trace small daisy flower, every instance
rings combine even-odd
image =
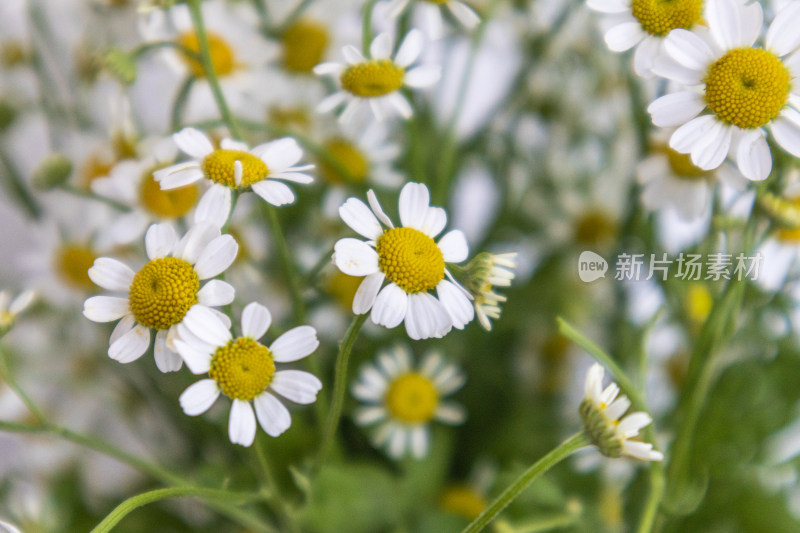
[[[318,162],[319,175],[329,184],[336,185],[363,183],[368,180],[385,187],[397,188],[405,181],[402,175],[392,169],[392,164],[402,151],[400,144],[388,138],[389,132],[384,123],[373,122],[358,132],[341,131],[326,138],[321,144],[329,156],[329,160],[320,158]]]
[[[382,209],[373,191],[368,192],[369,207],[357,198],[350,198],[338,209],[342,220],[355,231],[369,240],[363,241],[353,238],[340,239],[335,245],[334,262],[342,272],[351,276],[365,276],[353,300],[353,313],[364,314],[371,310],[371,321],[392,329],[404,321],[407,333],[413,340],[444,336],[454,327],[462,330],[475,316],[467,291],[456,282],[446,265],[464,261],[468,254],[468,246],[462,231],[452,230],[443,236],[438,243],[433,240],[444,229],[447,219],[445,209],[430,206],[429,192],[425,184],[409,183],[402,188],[399,199],[399,213],[402,226],[396,228]],[[435,289],[439,298],[430,293]],[[385,280],[390,282],[381,290]]]
[[[216,277],[232,264],[238,252],[238,245],[230,235],[221,235],[219,228],[209,223],[194,225],[179,241],[173,228],[167,224],[154,224],[147,231],[145,241],[148,263],[137,272],[117,260],[105,257],[97,259],[89,270],[89,276],[94,283],[110,291],[127,292],[127,297],[111,296],[94,296],[85,301],[83,315],[94,322],[120,321],[111,334],[108,356],[122,363],[129,363],[139,358],[149,347],[151,330],[157,330],[154,349],[156,365],[163,372],[175,371],[181,368],[181,360],[171,347],[171,340],[190,309],[200,307],[214,313],[210,308],[230,304],[234,297],[234,288],[224,281],[211,279],[201,287],[201,281]]]
[[[429,39],[435,40],[441,38],[444,34],[444,25],[442,13],[442,8],[446,8],[464,27],[470,30],[475,28],[480,22],[480,18],[470,6],[459,0],[391,0],[388,11],[391,18],[396,18],[403,14],[411,4],[415,4],[417,10],[422,16],[422,23]]]
[[[8,291],[4,290],[0,292],[0,335],[4,334],[14,323],[17,316],[31,305],[35,297],[35,292],[31,290],[24,291],[12,299],[11,295]]]
[[[691,30],[703,24],[703,0],[678,0],[666,2],[655,0],[588,0],[587,5],[590,9],[608,15],[609,29],[605,32],[604,39],[609,49],[615,52],[624,52],[635,47],[633,66],[637,75],[648,78],[653,76],[652,70],[655,59],[662,53],[664,39],[674,29],[682,29]]]
[[[463,387],[465,376],[456,365],[445,361],[438,353],[432,352],[425,357],[418,368],[414,368],[411,353],[404,347],[396,346],[392,350],[379,354],[375,364],[365,364],[360,370],[359,378],[352,388],[352,394],[366,405],[357,409],[354,415],[356,423],[362,426],[379,425],[372,439],[376,447],[386,447],[387,452],[393,459],[400,459],[410,451],[414,458],[422,458],[428,453],[430,438],[430,425],[434,420],[452,425],[461,424],[466,418],[464,408],[459,404],[442,399]]]
[[[312,183],[313,178],[303,172],[313,168],[313,165],[295,166],[302,157],[302,150],[294,139],[284,138],[262,144],[251,149],[244,143],[227,138],[222,140],[219,149],[215,149],[210,139],[203,133],[193,128],[184,128],[172,136],[178,148],[194,159],[155,171],[154,177],[164,191],[186,186],[206,177],[212,182],[211,186],[204,194],[197,207],[197,216],[205,220],[226,221],[231,208],[232,190],[246,191],[250,190],[275,207],[295,202],[295,193],[282,180],[304,184]]]
[[[753,47],[762,29],[763,11],[758,3],[745,4],[742,0],[708,0],[706,12],[712,42],[708,43],[698,34],[682,29],[675,30],[664,40],[665,55],[656,62],[654,70],[657,74],[690,87],[664,95],[650,104],[648,110],[656,126],[669,127],[681,126],[670,137],[670,147],[682,153],[691,154],[692,162],[705,171],[719,167],[730,153],[734,152],[740,172],[750,180],[763,180],[771,173],[772,157],[765,133],[768,127],[778,145],[791,154],[800,158],[800,89],[794,81],[800,73],[800,54],[794,53],[800,41],[796,28],[800,26],[800,4],[791,4],[777,15],[767,31],[764,48]]]
[[[492,325],[490,319],[496,320],[500,318],[501,312],[500,305],[508,299],[504,296],[495,292],[495,287],[510,287],[515,275],[517,253],[494,254],[487,252],[482,252],[471,259],[464,269],[459,272],[463,274],[463,280],[464,285],[473,297],[473,304],[480,324],[487,331],[491,331]]]
[[[296,370],[276,370],[276,363],[294,362],[311,354],[319,345],[314,327],[306,326],[295,327],[279,337],[268,347],[259,342],[271,325],[271,314],[265,306],[252,302],[244,308],[241,318],[242,337],[233,338],[229,326],[207,308],[195,307],[189,311],[184,322],[179,328],[179,337],[175,341],[176,348],[193,374],[208,374],[208,378],[194,383],[180,395],[180,404],[187,415],[196,416],[206,412],[222,393],[233,400],[229,420],[229,437],[232,443],[248,447],[253,443],[256,432],[256,419],[267,434],[276,437],[288,429],[291,423],[290,413],[273,393],[299,404],[313,404],[322,385],[319,379],[307,372]],[[256,409],[254,414],[250,401]]]
[[[644,412],[637,412],[629,414],[620,420],[620,418],[631,405],[626,396],[619,396],[619,387],[613,382],[603,389],[604,368],[595,362],[587,374],[585,384],[585,397],[580,406],[580,413],[583,420],[586,434],[603,455],[614,458],[624,455],[647,461],[661,461],[664,457],[662,453],[654,450],[652,444],[630,439],[638,436],[640,430],[652,422],[650,415]]]
[[[437,65],[426,65],[407,70],[410,65],[416,61],[422,51],[423,35],[417,30],[411,30],[404,39],[394,57],[391,56],[393,45],[392,37],[387,33],[381,33],[371,42],[369,59],[351,44],[343,48],[343,55],[347,63],[328,62],[317,65],[313,71],[318,75],[333,75],[339,78],[341,90],[325,98],[316,109],[320,112],[328,112],[346,102],[346,107],[338,119],[343,123],[349,121],[362,105],[368,104],[377,119],[381,120],[389,114],[397,113],[404,118],[409,118],[413,112],[410,104],[400,91],[402,87],[419,88],[429,87],[440,79],[442,69]]]

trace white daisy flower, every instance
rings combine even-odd
[[[17,315],[29,307],[35,298],[35,292],[31,290],[24,291],[12,299],[11,295],[8,291],[4,290],[0,292],[0,335],[4,334],[13,324]]]
[[[211,279],[224,272],[233,262],[238,252],[238,245],[230,235],[221,235],[219,228],[208,222],[194,225],[180,241],[174,229],[169,224],[154,224],[147,231],[145,241],[148,263],[137,272],[117,260],[105,257],[97,259],[89,270],[89,276],[94,283],[110,291],[127,292],[127,297],[113,296],[94,296],[85,301],[83,315],[94,322],[108,322],[120,320],[111,335],[108,356],[122,363],[129,363],[139,358],[149,347],[151,329],[156,330],[154,353],[156,364],[162,372],[177,371],[181,366],[181,359],[170,345],[177,328],[191,308],[199,307],[225,317],[209,308],[230,304],[234,297],[234,288],[224,281]],[[202,287],[200,282],[209,279]]]
[[[333,75],[338,77],[341,86],[341,90],[323,99],[316,109],[320,112],[328,112],[346,102],[346,107],[338,119],[343,123],[349,121],[363,104],[369,104],[376,118],[381,121],[386,115],[396,113],[405,118],[409,118],[413,112],[410,104],[400,91],[402,87],[421,88],[432,86],[440,79],[442,69],[437,65],[426,65],[407,70],[410,65],[416,61],[422,51],[423,43],[423,35],[417,30],[411,30],[405,37],[396,54],[392,58],[393,38],[387,33],[381,33],[372,41],[369,52],[371,58],[367,58],[351,44],[343,48],[343,55],[347,63],[330,62],[318,64],[313,71],[318,75]]]
[[[375,446],[386,447],[387,452],[393,459],[400,459],[410,451],[415,458],[422,458],[428,453],[430,438],[430,424],[435,421],[452,425],[461,424],[467,416],[462,405],[443,399],[461,388],[465,382],[465,376],[455,364],[446,362],[442,356],[435,352],[428,353],[416,369],[407,347],[397,346],[390,350],[379,354],[375,364],[366,364],[361,367],[358,380],[352,387],[352,394],[366,405],[355,410],[354,417],[357,424],[363,426],[379,425],[372,437]]]
[[[454,279],[446,267],[446,263],[460,263],[468,257],[468,246],[463,233],[458,230],[451,230],[436,243],[434,239],[445,227],[447,219],[445,209],[430,206],[429,192],[425,184],[409,183],[402,188],[399,199],[399,213],[402,226],[395,228],[388,216],[383,211],[373,191],[368,192],[369,207],[357,198],[350,198],[338,209],[342,220],[355,231],[369,240],[363,241],[353,238],[340,239],[335,245],[334,262],[343,273],[353,276],[366,276],[359,288],[353,302],[353,313],[364,314],[371,310],[371,321],[392,329],[404,321],[407,333],[413,340],[444,336],[454,327],[462,330],[474,317],[474,310],[467,292]],[[438,298],[430,293],[435,288]],[[381,290],[385,280],[390,282]]]
[[[208,374],[208,378],[194,383],[180,395],[180,404],[188,416],[197,416],[207,411],[222,393],[233,400],[229,421],[229,436],[232,443],[249,446],[253,443],[256,432],[256,419],[267,434],[276,437],[288,429],[291,423],[290,413],[273,393],[299,404],[313,404],[322,385],[319,379],[307,372],[296,370],[276,370],[275,363],[295,362],[311,354],[319,345],[316,332],[311,326],[297,326],[279,337],[268,347],[258,342],[271,325],[271,313],[263,306],[253,301],[244,308],[241,318],[242,337],[233,338],[229,326],[206,308],[196,307],[190,310],[179,330],[175,345],[190,371],[195,374]],[[255,416],[251,404],[251,400],[255,408]]]
[[[629,414],[620,420],[621,416],[627,411],[631,404],[626,396],[619,396],[619,387],[613,382],[603,389],[604,368],[600,364],[594,363],[588,372],[585,381],[585,397],[580,406],[580,413],[583,420],[586,434],[594,445],[606,456],[615,458],[624,455],[647,461],[661,461],[664,457],[663,453],[653,450],[652,444],[630,439],[639,435],[640,430],[652,422],[650,415],[644,412],[636,412]]]
[[[647,78],[652,77],[654,61],[663,51],[663,43],[666,36],[674,29],[682,29],[691,30],[703,24],[703,0],[678,0],[667,2],[662,2],[651,0],[587,0],[587,6],[594,11],[609,15],[608,20],[604,21],[608,26],[604,39],[609,49],[615,52],[624,52],[636,47],[633,60],[634,69],[637,75]]]
[[[385,123],[373,122],[365,128],[360,128],[358,132],[348,131],[353,128],[341,129],[335,134],[329,136],[320,143],[330,159],[318,159],[319,174],[329,185],[337,185],[363,183],[368,180],[383,187],[397,188],[405,181],[402,175],[392,168],[392,164],[403,151],[399,143],[389,138],[389,131]]]
[[[466,29],[474,29],[480,22],[480,18],[470,6],[459,0],[391,0],[388,7],[389,16],[394,19],[402,15],[411,4],[415,4],[417,12],[422,16],[422,25],[429,39],[435,40],[441,38],[444,34],[444,25],[442,13],[442,8],[446,8]]]
[[[302,157],[302,150],[294,139],[288,137],[261,144],[251,149],[244,143],[227,138],[222,140],[219,149],[215,149],[210,139],[202,132],[193,128],[185,128],[173,135],[174,140],[180,150],[192,157],[192,160],[155,171],[154,177],[164,191],[183,187],[204,178],[211,181],[212,185],[204,194],[197,207],[196,216],[203,220],[211,220],[221,226],[227,220],[231,208],[232,190],[251,190],[270,204],[277,206],[293,203],[296,195],[282,180],[304,184],[312,183],[313,178],[303,172],[313,168],[313,165],[295,166]]]
[[[775,17],[766,34],[764,49],[753,46],[762,29],[763,11],[758,3],[745,4],[742,0],[708,0],[705,16],[708,21],[711,39],[710,44],[696,33],[679,29],[672,32],[664,41],[665,55],[655,62],[654,73],[690,87],[664,95],[649,105],[648,110],[656,126],[669,127],[681,126],[670,137],[670,147],[682,153],[691,154],[692,163],[705,170],[715,169],[721,165],[730,152],[734,152],[739,169],[749,180],[763,180],[771,173],[772,158],[765,134],[768,126],[777,144],[793,155],[800,157],[800,89],[793,81],[800,73],[800,54],[794,52],[800,43],[800,4],[794,3],[785,8]]]

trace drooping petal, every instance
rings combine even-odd
[[[315,401],[318,393],[322,387],[321,381],[313,375],[307,372],[296,370],[283,370],[275,373],[269,387],[276,392],[289,400],[299,404],[309,404]]]
[[[703,139],[697,142],[693,147],[691,153],[692,162],[697,166],[705,170],[713,170],[720,166],[727,156],[729,152],[732,140],[733,129],[721,122],[715,121],[714,125]]]
[[[429,437],[427,427],[423,425],[419,425],[411,429],[410,437],[410,441],[412,454],[415,458],[420,459],[426,456],[428,451]]]
[[[117,340],[136,326],[136,321],[132,314],[126,315],[117,323],[110,336],[109,345],[113,344]]]
[[[270,179],[266,179],[253,184],[251,187],[253,191],[271,205],[278,206],[292,204],[295,200],[295,193],[286,185],[278,181]]]
[[[150,329],[141,325],[137,325],[110,345],[108,352],[109,357],[121,363],[129,363],[137,359],[143,355],[148,348],[150,343]]]
[[[249,402],[242,400],[234,399],[231,409],[228,428],[230,441],[233,443],[248,447],[253,443],[256,432],[256,419],[252,408]]]
[[[447,334],[452,327],[452,321],[447,311],[438,299],[426,292],[419,292],[408,296],[408,307],[405,319],[405,324],[408,335],[415,340],[431,338],[440,338]]]
[[[474,319],[474,308],[471,302],[462,289],[451,282],[447,280],[441,280],[437,286],[437,293],[439,300],[445,308],[450,316],[454,327],[457,329],[462,329]]]
[[[788,107],[782,111],[780,116],[771,123],[770,128],[774,136],[777,143],[785,150],[796,157],[800,157],[800,113]]]
[[[703,139],[714,128],[717,121],[713,115],[704,115],[691,120],[676,130],[670,138],[669,145],[672,149],[685,154],[691,153],[694,145]]]
[[[737,149],[737,160],[738,168],[746,178],[755,181],[762,181],[768,177],[772,168],[772,160],[771,153],[762,129],[759,128],[744,135],[739,141]]]
[[[372,307],[371,318],[373,323],[384,326],[391,329],[400,324],[405,318],[408,306],[408,295],[404,290],[394,283],[389,283],[378,295]]]
[[[197,416],[207,411],[214,403],[220,394],[220,390],[216,382],[212,379],[203,379],[191,385],[180,395],[179,400],[181,407],[186,415],[191,416]]]
[[[277,437],[288,429],[291,424],[291,416],[285,406],[276,398],[267,392],[264,392],[254,399],[255,408],[259,423],[266,433],[273,437]]]
[[[241,324],[243,336],[258,340],[264,335],[270,326],[272,318],[270,312],[265,306],[256,302],[252,302],[243,309]]]
[[[198,349],[181,339],[175,339],[173,342],[175,348],[180,356],[186,364],[192,374],[206,374],[209,370],[212,357],[209,353],[206,353]]]
[[[135,274],[131,268],[119,261],[111,258],[102,257],[95,260],[92,267],[88,271],[89,278],[97,285],[105,289],[115,291],[128,291],[133,280]]]
[[[178,371],[182,365],[182,359],[178,354],[167,347],[167,338],[168,330],[159,330],[156,334],[154,345],[154,357],[157,368],[163,373]]]
[[[436,419],[439,421],[447,424],[456,425],[463,423],[466,418],[466,410],[460,405],[453,402],[440,402],[436,409],[435,414]]]
[[[305,325],[296,327],[288,331],[276,339],[269,347],[271,353],[276,362],[292,362],[306,357],[316,350],[319,344],[316,331],[313,327]]]
[[[354,297],[352,307],[354,314],[363,314],[367,312],[373,307],[378,293],[386,276],[381,272],[376,272],[365,277],[359,286]]]
[[[213,184],[203,195],[195,210],[194,217],[195,223],[206,221],[220,228],[225,225],[229,217],[232,204],[232,193],[229,187],[219,184]]]

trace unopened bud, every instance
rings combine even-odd
[[[72,172],[73,168],[72,162],[65,156],[59,153],[53,153],[46,157],[34,172],[32,183],[37,189],[44,190],[49,190],[63,185],[69,178]]]

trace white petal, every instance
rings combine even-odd
[[[437,294],[441,303],[446,309],[452,320],[453,326],[457,329],[462,329],[474,319],[474,307],[468,297],[464,294],[463,290],[447,280],[441,280],[437,286]]]
[[[230,150],[247,152],[250,149],[246,143],[229,138],[224,138],[220,143],[220,147],[225,150]]]
[[[276,362],[293,362],[308,356],[316,350],[319,344],[316,331],[313,327],[305,325],[296,327],[288,331],[276,339],[269,347],[270,352]]]
[[[692,162],[697,166],[705,170],[711,170],[720,166],[727,156],[729,152],[732,139],[733,129],[730,127],[720,122],[716,122],[705,138],[695,144],[692,150],[691,155]]]
[[[316,110],[319,113],[326,113],[331,111],[343,103],[348,99],[348,93],[343,91],[339,91],[330,95],[325,98],[317,105]]]
[[[653,77],[653,67],[655,59],[661,54],[661,45],[662,39],[651,36],[646,36],[638,45],[634,53],[634,71],[639,76],[647,79]]]
[[[422,221],[426,215],[429,207],[430,199],[429,189],[424,184],[412,182],[408,182],[401,191],[399,199],[399,209],[400,219],[403,226],[414,227]]]
[[[387,452],[393,459],[400,459],[405,454],[406,446],[410,436],[404,427],[395,426],[389,438],[389,443]]]
[[[412,64],[419,56],[423,48],[423,38],[422,34],[419,30],[413,29],[406,36],[400,46],[394,59],[394,63],[404,68]]]
[[[252,408],[249,402],[234,398],[230,413],[229,424],[229,438],[232,443],[248,447],[253,443],[256,432],[256,419]]]
[[[354,413],[353,418],[357,425],[362,426],[369,426],[385,418],[386,416],[386,412],[385,408],[378,406],[372,406],[368,407],[359,407]]]
[[[114,259],[105,257],[102,257],[95,260],[92,267],[88,271],[89,278],[97,285],[105,289],[115,291],[128,291],[133,280],[135,273],[126,265]],[[11,308],[12,314],[16,314]]]
[[[393,41],[391,36],[388,32],[384,32],[374,38],[370,46],[370,54],[372,59],[388,59],[390,58],[393,46]]]
[[[173,139],[180,150],[194,158],[201,159],[213,152],[214,148],[211,142],[205,134],[194,128],[187,127],[174,134]]]
[[[715,59],[714,54],[710,46],[697,35],[685,29],[674,29],[666,38],[664,42],[664,48],[667,53],[682,66],[697,71],[704,72],[707,66]]]
[[[292,190],[286,185],[276,180],[266,179],[253,184],[251,187],[254,192],[270,204],[276,206],[280,206],[290,204],[295,201],[295,196]]]
[[[161,224],[152,224],[145,235],[145,242],[146,252],[149,259],[161,258],[167,256],[173,249],[178,239],[174,229],[170,224],[163,223]]]
[[[191,264],[195,264],[201,254],[212,240],[220,236],[220,228],[209,222],[200,222],[191,227],[184,236],[178,243],[172,255],[185,260]]]
[[[696,92],[688,91],[682,91],[668,94],[667,94],[655,100],[648,106],[647,110],[650,114],[655,125],[661,127],[673,127],[681,125],[696,117],[706,106],[702,96]]]
[[[203,178],[204,173],[199,164],[195,162],[182,163],[158,170],[153,172],[153,176],[162,190],[169,190],[179,188],[193,183]]]
[[[800,3],[792,2],[779,11],[770,25],[766,35],[766,48],[779,56],[783,56],[797,49],[800,44],[800,32],[797,31],[800,26]]]
[[[586,4],[588,8],[598,12],[610,14],[618,14],[627,12],[630,8],[630,2],[625,0],[588,0]]]
[[[765,138],[763,131],[759,128],[744,135],[739,141],[737,152],[737,162],[739,169],[746,178],[755,181],[760,181],[765,179],[769,176],[772,166],[771,152]]]
[[[338,240],[334,247],[335,252],[334,259],[337,266],[343,273],[353,276],[366,276],[378,272],[378,256],[376,251],[364,242],[353,238],[345,238]]]
[[[195,265],[195,269],[200,279],[206,279],[214,277],[226,270],[234,261],[238,253],[238,245],[231,235],[226,234],[218,237],[209,243],[200,255]]]
[[[626,416],[626,417],[622,419],[617,427],[617,433],[621,435],[625,438],[630,438],[638,435],[639,430],[651,423],[652,419],[646,412],[636,412]]]
[[[255,408],[259,423],[266,433],[273,437],[277,437],[288,429],[291,424],[291,416],[285,406],[276,398],[267,392],[264,392],[254,399]]]
[[[322,383],[317,377],[307,372],[296,370],[283,370],[275,373],[270,386],[277,393],[293,402],[300,404],[308,404],[312,403],[316,400],[317,394],[322,389]]]
[[[475,11],[464,3],[458,0],[450,0],[447,4],[452,14],[460,21],[462,25],[468,29],[474,29],[480,22],[480,17],[475,12]]]
[[[659,76],[675,81],[683,85],[692,86],[699,85],[704,75],[704,72],[686,67],[665,53],[654,58],[652,68],[652,73]]]
[[[174,339],[173,343],[178,353],[193,374],[204,374],[209,371],[212,358],[211,354],[203,352],[181,339]]]
[[[25,290],[12,300],[8,308],[9,313],[16,315],[26,309],[33,301],[36,297],[36,292],[32,290]],[[95,264],[98,263],[96,259]]]
[[[339,207],[339,214],[343,221],[352,229],[361,235],[371,240],[377,239],[383,232],[381,225],[368,206],[360,200],[356,198],[349,198],[346,202]]]
[[[344,58],[348,63],[352,64],[364,62],[367,60],[363,55],[358,49],[351,45],[346,45],[342,50]]]
[[[465,235],[459,230],[452,230],[443,236],[438,242],[438,246],[442,253],[445,262],[450,263],[459,263],[465,260],[468,255],[468,246]]]
[[[441,422],[453,425],[461,424],[466,418],[466,411],[461,405],[450,402],[442,402],[436,407],[435,415],[436,419]]]
[[[700,142],[714,128],[717,121],[713,115],[704,115],[691,120],[676,130],[672,135],[669,142],[670,147],[679,152],[686,154],[690,153],[696,143]]]
[[[380,221],[389,228],[395,227],[389,218],[382,209],[382,208],[373,190],[371,189],[367,192],[367,196],[370,207],[378,219]]]
[[[279,179],[302,184],[309,184],[314,182],[314,178],[306,174],[298,172],[290,172],[285,172],[273,173],[268,176],[273,179]],[[295,167],[298,168],[314,168],[314,165],[308,165],[304,167]]]
[[[156,335],[154,346],[154,357],[157,368],[163,373],[178,371],[182,365],[182,360],[180,356],[168,348],[166,344],[168,330],[159,330]]]
[[[437,391],[440,397],[448,395],[462,387],[466,381],[466,378],[463,372],[454,364],[447,364],[435,377],[434,382]]]
[[[221,280],[209,280],[197,293],[198,302],[202,305],[210,307],[216,307],[230,304],[234,300],[235,292],[233,286],[226,282]]]
[[[372,307],[371,318],[373,323],[384,326],[391,329],[400,324],[405,318],[408,306],[408,295],[404,290],[394,283],[389,283],[378,295]]]
[[[407,99],[400,92],[394,92],[385,97],[387,102],[390,103],[402,118],[407,119],[413,115],[413,110]]]
[[[444,23],[442,13],[438,6],[430,3],[422,2],[420,6],[419,2],[417,9],[422,12],[422,19],[421,26],[430,40],[438,40],[444,36]]]
[[[363,314],[367,312],[373,307],[378,293],[386,276],[381,272],[376,272],[365,277],[359,286],[354,297],[352,307],[354,314]]]
[[[627,397],[623,396],[614,401],[614,402],[605,409],[605,415],[608,419],[613,420],[618,420],[627,410],[631,404],[630,400]]]
[[[225,225],[229,217],[232,203],[232,194],[230,188],[219,184],[214,184],[204,193],[195,210],[194,219],[195,223],[206,221],[220,228]]]
[[[711,34],[721,49],[726,50],[739,47],[750,47],[755,41],[761,29],[763,21],[763,11],[757,2],[746,6],[743,0],[707,0],[705,7],[705,14]]]
[[[391,0],[388,5],[386,9],[391,19],[398,17],[409,4],[410,0]]]
[[[422,425],[418,425],[412,429],[410,434],[411,450],[414,457],[418,459],[424,458],[427,453],[429,437],[426,426]]]
[[[641,28],[641,24],[637,21],[626,21],[610,28],[605,34],[604,39],[609,49],[615,52],[623,52],[628,50],[640,42],[646,35]]]
[[[452,321],[444,306],[433,296],[425,291],[408,295],[408,307],[405,319],[405,324],[408,335],[415,340],[431,338],[440,338],[447,334],[452,327]]]
[[[663,453],[652,450],[652,444],[636,441],[623,441],[623,453],[642,460],[651,461],[660,461],[664,459]]]
[[[323,75],[331,75],[338,76],[346,68],[344,64],[337,62],[323,62],[313,67],[314,74],[322,76]]]
[[[358,98],[352,97],[348,95],[348,100],[347,104],[342,112],[339,117],[338,122],[343,125],[349,124],[353,118],[361,107],[362,103],[362,100]]]
[[[242,335],[257,340],[261,338],[266,332],[270,326],[272,318],[270,312],[265,306],[256,302],[252,302],[243,309],[241,323],[242,331]]]
[[[217,383],[212,379],[204,379],[193,384],[186,389],[180,396],[179,401],[184,413],[190,416],[196,416],[205,412],[214,404],[220,393]]]
[[[83,315],[90,320],[96,322],[110,322],[121,318],[129,312],[129,302],[127,298],[123,298],[106,296],[95,296],[87,299],[84,304]]]
[[[784,109],[779,117],[773,121],[770,127],[777,143],[785,150],[796,157],[800,157],[800,113],[791,109]]]
[[[150,329],[141,325],[137,325],[110,345],[108,352],[109,357],[121,363],[129,363],[139,358],[148,349],[150,342]]]
[[[183,323],[189,331],[205,342],[214,346],[222,346],[232,339],[230,331],[220,319],[209,309],[201,305],[194,305],[186,314],[183,320]]]
[[[303,151],[295,139],[289,137],[285,137],[255,147],[251,152],[255,156],[261,158],[268,168],[270,172],[281,172],[295,165],[302,157]]]
[[[113,344],[117,340],[136,326],[136,321],[132,314],[128,314],[123,317],[117,324],[113,330],[110,336],[109,345]]]

